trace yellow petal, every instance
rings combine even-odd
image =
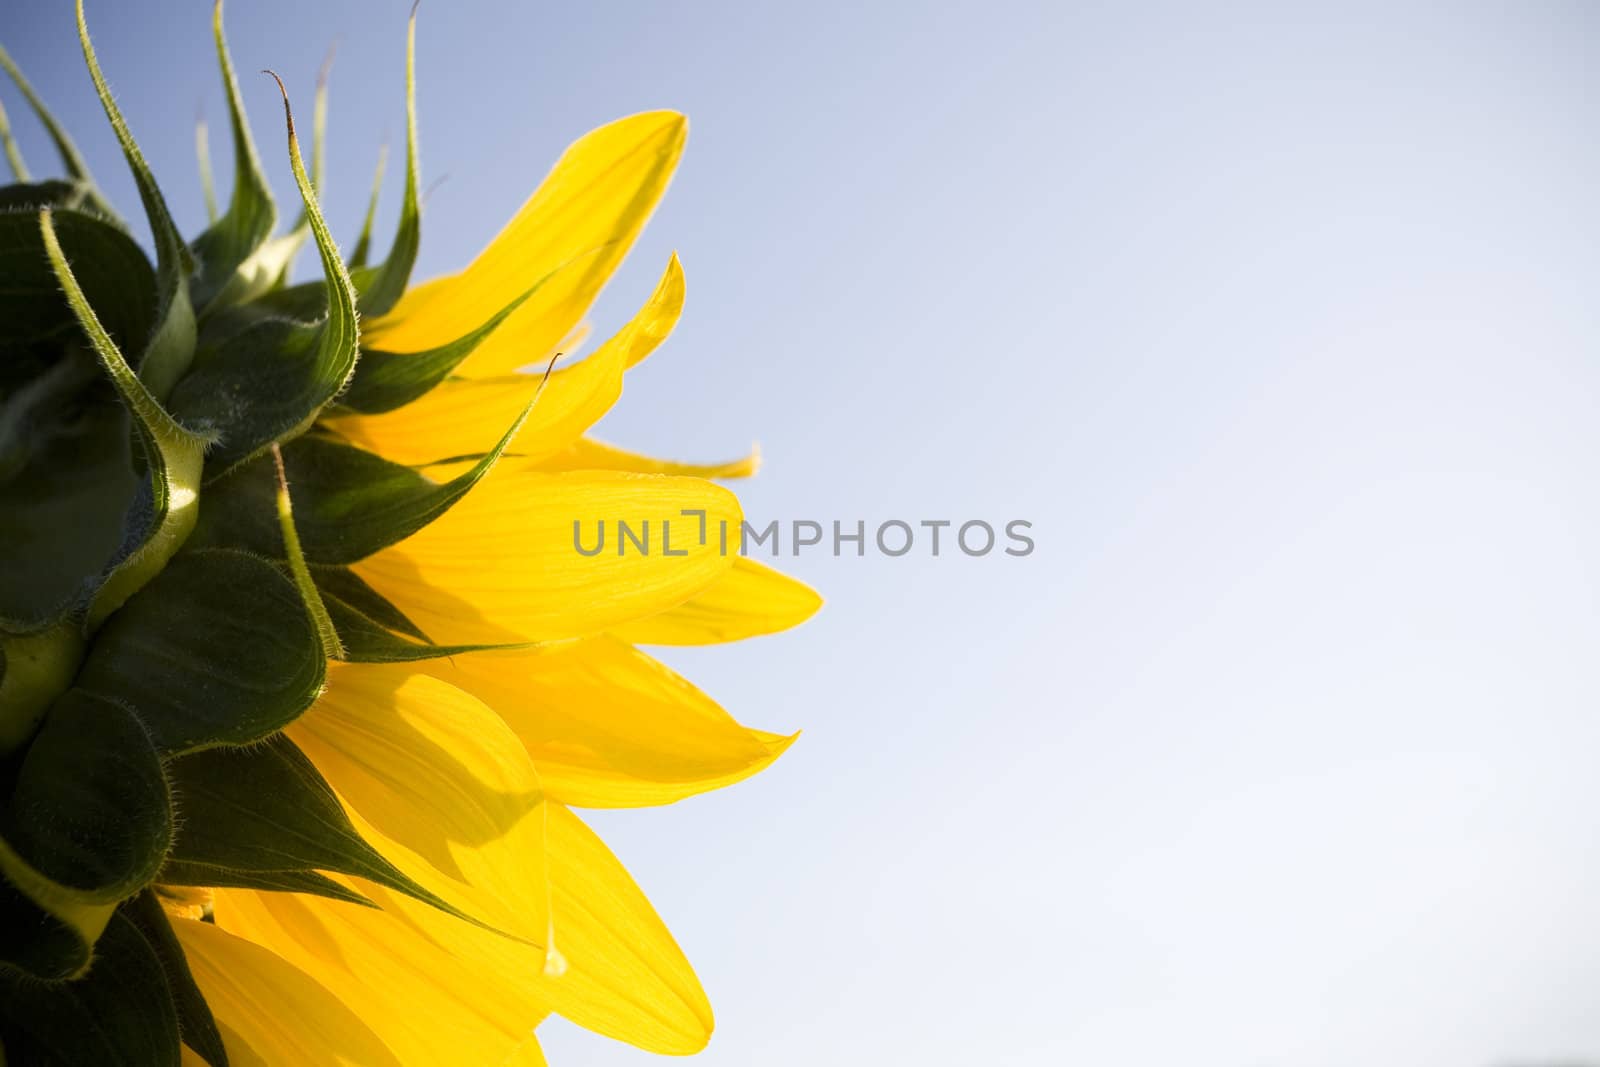
[[[468,358],[461,371],[469,375],[503,374],[545,358],[579,321],[632,243],[659,200],[680,157],[687,132],[686,119],[673,111],[658,111],[632,116],[599,128],[574,143],[515,217],[464,272],[412,289],[389,314],[364,326],[364,340],[373,347],[395,352],[420,351],[451,341],[478,327],[545,276],[559,269]]]
[[[558,946],[570,965],[566,976],[549,982],[549,1007],[574,1023],[656,1053],[689,1054],[701,1050],[708,1041],[714,1024],[710,1005],[689,964],[653,908],[620,862],[584,823],[560,804],[550,804],[549,836],[552,902],[556,919]]]
[[[447,380],[407,406],[379,415],[335,415],[322,423],[353,443],[401,464],[416,465],[489,451],[539,389],[541,374],[509,374],[491,378],[460,378]],[[682,307],[682,273],[674,255],[656,291],[627,325],[584,360],[551,375],[529,417],[510,448],[514,455],[536,459],[567,449],[615,403],[621,392],[623,371],[652,351],[671,330]]]
[[[509,995],[541,1011],[560,1014],[576,1024],[655,1053],[688,1054],[705,1047],[713,1025],[710,1006],[686,959],[632,878],[598,838],[562,805],[549,805],[549,857],[557,946],[567,965],[559,977],[547,972],[539,951],[452,918],[411,899],[360,882],[363,891],[384,910],[477,975],[481,983],[499,983]],[[351,921],[375,924],[381,920],[350,911]],[[407,953],[422,949],[408,942]]]
[[[179,918],[172,921],[192,973],[217,1022],[233,1067],[303,1067],[314,1064],[330,1067],[400,1067],[401,1061],[364,1020],[320,984],[270,951],[203,922]]]
[[[822,606],[822,599],[809,586],[752,560],[740,557],[722,577],[687,601],[668,611],[613,627],[610,632],[624,640],[639,644],[672,645],[697,645],[721,643],[784,630],[807,620]]]
[[[331,664],[327,693],[287,731],[341,798],[362,836],[411,878],[469,915],[540,945],[548,944],[549,912],[544,842],[545,812],[537,773],[520,741],[490,709],[465,692],[403,665]]]
[[[541,460],[526,461],[529,468],[548,472],[602,469],[720,479],[730,479],[750,477],[756,474],[760,465],[760,450],[754,447],[745,457],[721,463],[698,464],[664,460],[626,451],[584,436],[566,448]]]
[[[547,1061],[536,1038],[530,1036],[518,1050],[501,1067],[547,1067]]]
[[[734,563],[721,549],[719,531],[725,527],[735,545],[742,516],[735,496],[705,480],[609,472],[542,474],[507,468],[493,471],[445,515],[406,540],[357,564],[355,570],[434,640],[442,643],[551,640],[590,635],[682,603],[716,580]],[[649,552],[618,536],[620,522],[638,539],[648,529]],[[597,555],[582,554],[594,548],[603,524],[605,543]],[[700,517],[684,511],[705,512],[704,544]]]
[[[430,673],[476,696],[498,713],[528,748],[550,799],[580,806],[613,808],[664,804],[739,781],[767,767],[793,739],[746,728],[698,689],[659,662],[619,640],[605,636],[509,654],[472,654],[418,664]]]
[[[267,949],[311,977],[379,1031],[405,1064],[501,1064],[516,1054],[546,1013],[508,982],[451,953],[406,920],[403,914],[308,895],[221,890],[217,897],[216,925]]]

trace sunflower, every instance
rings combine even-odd
[[[540,1064],[535,1028],[550,1014],[653,1052],[694,1053],[709,1039],[712,1012],[687,960],[626,870],[572,809],[657,806],[739,781],[772,763],[793,738],[748,728],[638,646],[711,644],[782,630],[808,618],[821,603],[810,589],[727,548],[743,521],[736,497],[715,481],[754,474],[756,458],[694,465],[641,456],[586,436],[619,397],[627,372],[666,340],[684,307],[684,275],[675,255],[634,317],[581,360],[555,366],[585,335],[584,316],[660,199],[685,145],[685,118],[665,110],[624,117],[577,140],[499,235],[460,273],[411,286],[421,227],[414,92],[415,12],[407,34],[405,199],[388,257],[369,265],[373,209],[348,257],[341,256],[317,205],[327,81],[319,83],[309,174],[284,92],[288,151],[302,208],[285,233],[260,167],[216,7],[213,22],[231,123],[236,179],[228,202],[197,238],[184,240],[102,76],[78,0],[78,32],[92,80],[136,180],[156,253],[153,265],[98,189],[75,146],[3,51],[0,61],[54,141],[65,175],[33,181],[0,110],[0,139],[17,180],[0,194],[0,635],[0,1064]],[[306,244],[316,248],[322,279],[291,285],[290,265]],[[599,554],[575,550],[584,525],[615,537]]]

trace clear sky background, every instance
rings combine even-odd
[[[672,341],[635,372],[602,437],[677,458],[723,459],[760,440],[768,467],[741,495],[754,519],[1031,519],[1039,548],[1030,558],[804,556],[787,564],[829,597],[823,615],[793,634],[665,656],[752,725],[806,734],[765,776],[677,806],[595,818],[695,961],[719,1015],[707,1066],[1144,1064],[1411,1067],[1600,1060],[1600,659],[1599,160],[1595,116],[1599,7],[1587,4],[1170,5],[977,3],[544,3],[424,0],[418,41],[425,182],[448,176],[426,205],[423,275],[462,265],[520,204],[567,141],[605,119],[664,105],[691,115],[688,155],[662,209],[593,317],[600,330],[622,322],[677,248],[690,280],[687,315]],[[403,0],[232,0],[228,22],[240,71],[276,67],[308,115],[316,67],[335,39],[328,214],[352,241],[380,140],[402,141]],[[226,184],[222,108],[202,0],[90,1],[90,19],[111,84],[189,233],[201,222],[191,123],[203,101]],[[76,132],[102,182],[130,212],[137,201],[80,65],[67,0],[0,7],[0,35]],[[557,1022],[540,1031],[553,1063],[638,1067],[652,1058]],[[272,84],[246,72],[245,93],[281,194],[289,192]],[[36,170],[50,157],[35,125],[6,97]],[[394,167],[379,233],[388,234],[399,195]]]

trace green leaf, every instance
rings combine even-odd
[[[19,346],[77,336],[78,320],[47,255],[37,210],[77,199],[82,188],[58,181],[39,185],[11,185],[0,190],[0,321],[5,323],[5,344]],[[140,247],[126,232],[97,217],[57,206],[51,214],[58,240],[80,286],[115,345],[124,350],[140,351],[152,332],[157,299],[155,273]],[[2,211],[27,206],[33,211]]]
[[[120,914],[131,922],[146,939],[162,967],[176,1011],[181,1039],[211,1067],[228,1067],[228,1057],[211,1010],[193,977],[182,948],[172,928],[171,923],[155,892],[148,888],[122,907]]]
[[[399,221],[389,255],[379,268],[362,272],[360,309],[363,315],[373,317],[384,315],[397,303],[408,285],[420,243],[419,168],[415,92],[415,42],[416,10],[414,6],[408,25],[406,74],[407,144],[406,178]]]
[[[394,353],[364,348],[348,389],[339,398],[340,407],[364,414],[376,414],[395,410],[419,398],[440,383],[512,313],[558,272],[551,272],[472,332],[456,340],[430,350],[411,353]]]
[[[403,612],[375,590],[353,571],[345,567],[312,567],[312,573],[325,601],[330,597],[336,598],[385,628],[426,641],[427,637]]]
[[[88,34],[82,0],[76,0],[76,14],[80,44],[97,93],[130,168],[152,230],[157,256],[157,270],[160,296],[156,319],[159,325],[139,362],[140,374],[153,398],[164,400],[193,358],[195,339],[195,324],[187,279],[194,265],[151,171],[118,108],[101,71]],[[72,174],[87,182],[87,175]]]
[[[288,486],[281,450],[275,444],[272,451],[276,476],[276,509],[288,568],[308,614],[317,632],[324,656],[329,659],[343,658],[343,649],[334,626],[328,614],[304,555],[293,516],[292,500]]]
[[[190,425],[214,428],[222,437],[206,461],[208,481],[264,451],[273,443],[295,437],[311,426],[320,410],[345,386],[358,356],[358,329],[353,288],[313,195],[301,156],[286,92],[284,96],[290,160],[322,261],[327,318],[315,325],[272,318],[255,322],[224,343],[211,344],[198,354],[192,369],[172,393],[172,409]]]
[[[202,189],[208,224],[213,224],[219,219],[210,149],[208,125],[203,116],[196,117],[195,144],[198,174]]]
[[[123,559],[115,562],[89,607],[88,622],[91,631],[164,565],[191,530],[196,516],[199,481],[203,463],[204,440],[177,423],[129,366],[90,304],[66,257],[49,210],[41,211],[38,222],[48,260],[81,327],[133,417],[145,454],[144,458],[150,481],[149,522]]]
[[[92,945],[80,930],[70,923],[48,912],[4,879],[0,877],[0,983],[9,974],[24,974],[36,980],[62,981],[82,972],[90,963]]]
[[[44,206],[77,210],[101,219],[121,232],[126,233],[117,221],[98,214],[92,205],[92,188],[71,180],[49,179],[39,182],[20,182],[0,187],[0,211],[36,211]]]
[[[361,231],[348,259],[348,266],[353,271],[366,266],[371,244],[371,234],[382,187],[388,156],[388,146],[385,142],[380,148],[371,191]]]
[[[216,0],[213,11],[213,32],[228,106],[234,153],[234,183],[228,210],[193,242],[192,250],[200,268],[194,283],[194,301],[203,314],[217,303],[247,301],[274,279],[241,268],[271,235],[276,219],[276,208],[253,141],[223,29],[223,0]]]
[[[284,468],[295,499],[294,522],[306,560],[313,565],[338,565],[357,562],[423,528],[443,514],[487,473],[525,420],[526,410],[491,451],[465,472],[440,484],[409,468],[325,436],[307,434],[282,448]],[[285,559],[276,513],[277,482],[270,456],[239,468],[207,489],[208,506],[195,532],[195,545],[238,548]]]
[[[405,894],[455,916],[469,918],[414,882],[364,840],[346,816],[340,801],[312,763],[287,737],[279,736],[247,749],[215,749],[192,754],[172,762],[174,785],[188,813],[172,852],[175,862],[228,870],[272,873],[322,870],[360,877]]]
[[[0,868],[14,885],[49,909],[55,901],[42,899],[30,882],[35,873],[62,888],[61,898],[90,903],[116,903],[150,882],[163,862],[174,831],[170,799],[161,763],[142,724],[133,711],[115,700],[94,696],[75,687],[52,704],[20,764],[10,796],[0,817]],[[19,858],[30,870],[19,871],[14,865]]]
[[[0,142],[16,182],[27,182],[31,180],[31,175],[15,139],[6,110],[0,103]],[[3,1067],[3,1057],[0,1057],[0,1067]]]
[[[72,689],[47,710],[42,726],[20,762],[0,818],[0,873],[13,890],[36,906],[31,923],[43,939],[41,944],[22,944],[8,962],[41,978],[56,980],[76,976],[118,902],[150,882],[164,861],[174,831],[171,802],[161,764],[140,721],[122,704]],[[81,951],[74,951],[61,927],[69,929],[82,943]],[[74,966],[72,971],[38,969]]]
[[[160,881],[166,885],[218,888],[240,888],[273,892],[305,893],[375,908],[376,904],[366,897],[315,871],[243,871],[194,863],[170,861],[160,875]]]
[[[84,640],[76,620],[63,618],[54,624],[24,631],[8,623],[0,623],[0,756],[6,756],[18,750],[32,738],[50,704],[70,686],[84,652]]]
[[[99,194],[94,181],[82,156],[70,137],[36,93],[4,48],[0,48],[0,65],[16,85],[47,132],[57,151],[69,179],[89,188],[95,210],[114,218],[115,213]],[[27,180],[20,172],[19,181]]]
[[[335,51],[331,46],[318,76],[313,109],[312,153],[310,171],[312,188],[319,198],[325,190],[325,148],[329,76]],[[295,222],[288,234],[269,243],[279,246],[263,252],[268,252],[262,265],[265,270],[276,267],[277,273],[271,278],[271,289],[276,290],[287,286],[294,261],[300,249],[312,234],[308,215],[303,205]]]
[[[46,985],[15,977],[0,977],[0,1040],[10,1061],[20,1067],[179,1067],[181,1054],[178,1018],[163,965],[149,941],[129,919],[119,913],[112,919],[98,947],[95,964],[86,977],[69,983]]]
[[[326,667],[319,641],[294,584],[269,562],[243,553],[209,551],[182,553],[103,625],[80,670],[76,684],[91,692],[115,694],[135,708],[159,751],[169,756],[216,745],[244,745],[257,742],[288,725],[314,701],[324,682]]]
[[[412,640],[399,635],[381,625],[369,616],[325,591],[322,598],[342,645],[342,660],[349,662],[385,663],[414,662],[474,652],[527,647],[523,645],[491,645],[487,644],[439,645]]]

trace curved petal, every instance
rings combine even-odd
[[[606,636],[508,654],[477,654],[430,661],[417,666],[475,696],[494,709],[528,748],[550,798],[578,806],[609,808],[665,804],[736,782],[766,768],[794,739],[745,728],[706,695],[664,665],[622,641]]]
[[[735,540],[742,517],[734,494],[705,480],[608,472],[540,474],[507,468],[496,470],[441,518],[400,543],[357,563],[355,570],[434,640],[444,643],[553,640],[590,635],[682,603],[716,580],[734,563],[720,548],[718,532],[727,528]],[[621,526],[648,539],[648,551],[621,537]],[[598,536],[604,546],[589,556]],[[706,536],[700,537],[703,512]]]
[[[468,915],[540,945],[548,945],[549,913],[544,840],[545,809],[536,770],[519,740],[492,711],[469,694],[403,665],[331,664],[327,693],[287,731],[340,797],[361,835],[407,875]]]
[[[682,272],[675,254],[654,294],[624,327],[585,359],[551,375],[539,393],[541,375],[509,374],[491,378],[458,378],[447,380],[407,406],[379,415],[344,414],[328,417],[322,423],[356,444],[396,462],[415,465],[489,451],[538,391],[540,398],[513,443],[512,454],[535,460],[568,448],[611,407],[621,394],[623,371],[645,357],[671,332],[682,306]]]
[[[449,341],[479,326],[545,275],[564,266],[498,328],[463,364],[463,374],[498,375],[544,359],[578,322],[627,251],[663,193],[681,155],[687,132],[686,118],[673,111],[656,111],[624,118],[593,131],[570,146],[547,177],[512,220],[467,269],[411,290],[390,313],[364,326],[366,341],[387,351],[420,351]]]
[[[301,1067],[310,1063],[332,1067],[401,1067],[402,1062],[356,1012],[323,986],[269,950],[202,921],[177,918],[171,921],[194,977],[214,1015],[233,1067]]]
[[[663,613],[614,626],[610,632],[628,642],[651,645],[702,645],[728,642],[788,629],[810,618],[823,604],[821,597],[807,585],[760,563],[740,557],[724,575],[689,600]]]
[[[759,447],[753,447],[745,457],[720,463],[699,464],[665,460],[627,451],[584,436],[562,450],[539,460],[526,461],[528,468],[548,472],[601,469],[719,479],[734,479],[754,476],[759,470],[761,457]]]
[[[217,894],[216,925],[267,949],[315,980],[379,1030],[405,1064],[501,1064],[517,1053],[546,1013],[518,992],[517,985],[451,954],[399,914],[314,896],[223,889]]]
[[[704,1048],[713,1027],[712,1011],[688,962],[632,878],[593,832],[562,805],[549,805],[549,858],[557,945],[566,965],[562,973],[546,967],[540,951],[453,918],[410,899],[362,881],[361,889],[390,916],[416,930],[427,941],[462,965],[505,987],[504,992],[541,1011],[556,1013],[585,1028],[659,1054],[689,1054]],[[382,919],[351,912],[351,921],[377,925]]]

